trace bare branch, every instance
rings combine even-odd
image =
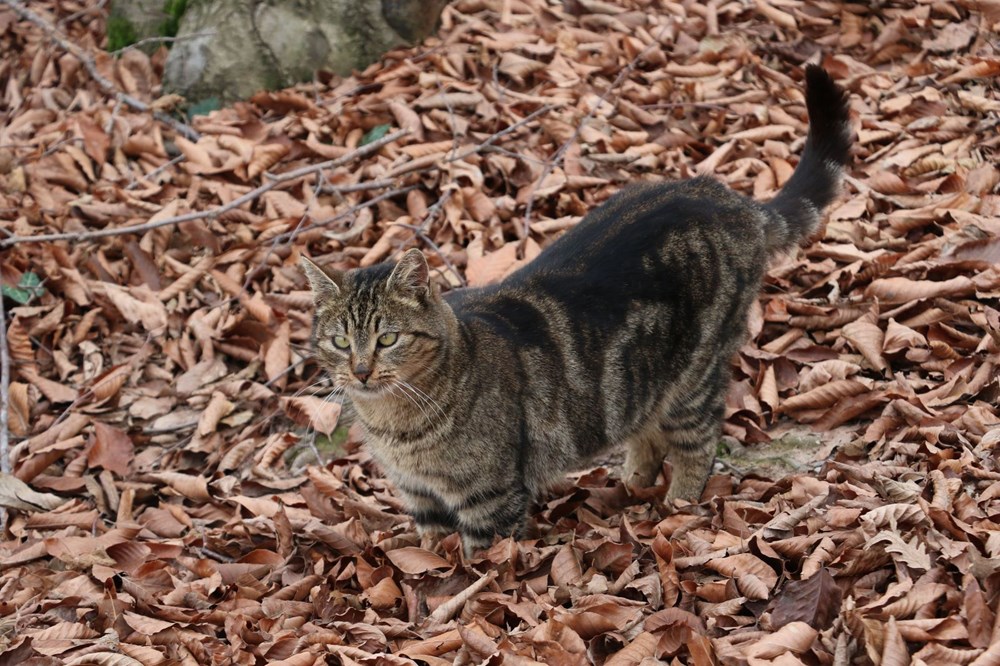
[[[0,248],[26,242],[46,242],[64,240],[77,242],[113,236],[136,233],[142,233],[157,228],[200,219],[213,219],[224,213],[256,200],[262,195],[280,185],[294,180],[345,164],[355,159],[365,156],[406,135],[410,131],[403,129],[359,148],[339,158],[308,166],[272,176],[267,182],[224,205],[203,211],[196,211],[152,222],[87,232],[72,232],[48,234],[33,236],[13,236],[0,241]]]
[[[382,179],[362,182],[348,185],[341,185],[325,184],[320,188],[320,192],[325,193],[335,193],[339,194],[391,187],[395,183],[395,179]]]
[[[408,186],[388,191],[373,198],[354,205],[346,210],[331,217],[303,227],[298,227],[291,231],[280,234],[274,238],[283,242],[292,238],[297,235],[309,230],[330,225],[363,209],[376,205],[385,200],[408,192],[417,188],[417,186]],[[332,239],[341,242],[348,240],[355,235],[355,230],[350,230]]]
[[[8,6],[23,19],[35,24],[63,49],[79,59],[92,78],[108,95],[140,112],[151,112],[156,119],[168,125],[180,134],[193,141],[197,141],[200,136],[196,130],[164,113],[152,110],[150,106],[132,96],[118,90],[117,86],[98,71],[95,58],[62,35],[57,28],[44,18],[24,5],[18,0],[0,0],[4,4]]]
[[[9,396],[10,362],[6,333],[7,329],[5,308],[2,295],[0,295],[0,472],[7,474],[11,473],[11,466],[9,452],[9,435],[8,431],[9,409]]]
[[[573,134],[560,147],[547,163],[541,175],[535,182],[528,197],[523,223],[522,244],[526,241],[530,234],[530,224],[535,194],[538,188],[551,173],[554,167],[561,162],[565,154],[578,138],[584,126],[595,114],[601,105],[611,93],[615,91],[633,71],[641,59],[658,44],[660,40],[654,40],[649,45],[635,56],[619,73],[612,83],[592,106],[590,110],[577,126]]]
[[[159,44],[179,42],[206,36],[214,36],[217,32],[211,31],[193,33],[181,36],[153,36],[144,38],[120,49],[110,52],[111,55],[118,56],[132,50],[140,49],[144,46],[152,44]]]
[[[467,282],[462,274],[461,274],[433,240],[427,236],[421,228],[417,226],[398,222],[393,223],[393,225],[403,227],[413,231],[418,238],[431,248],[453,275],[455,275],[462,287],[467,287]]]
[[[502,130],[497,132],[489,137],[479,144],[459,154],[446,159],[444,163],[449,163],[461,160],[473,154],[481,152],[492,146],[493,143],[504,136],[513,132],[540,116],[558,107],[560,105],[545,105],[534,111],[522,119]]]

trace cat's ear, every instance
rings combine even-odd
[[[314,295],[314,299],[318,303],[337,297],[341,290],[337,280],[343,275],[339,273],[335,276],[330,275],[305,256],[300,256],[300,265],[307,277]]]
[[[422,300],[426,298],[430,292],[429,269],[426,259],[420,250],[414,248],[407,251],[399,261],[393,271],[389,279],[389,286],[407,296]]]

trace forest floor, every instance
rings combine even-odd
[[[1000,208],[998,0],[674,2],[646,0],[458,0],[445,11],[440,35],[347,79],[328,78],[186,119],[160,91],[164,52],[106,55],[103,2],[39,0],[29,6],[68,40],[54,42],[40,25],[0,4],[0,259],[10,360],[9,429],[13,475],[0,476],[0,504],[8,508],[0,547],[0,664],[657,664],[1000,664]],[[538,505],[525,541],[501,540],[480,557],[465,560],[455,534],[423,549],[410,520],[347,424],[308,348],[311,298],[297,262],[301,253],[342,268],[375,263],[421,246],[444,285],[483,284],[509,273],[626,183],[711,174],[742,192],[766,199],[787,179],[803,146],[802,67],[820,61],[849,92],[857,143],[844,192],[813,244],[774,262],[734,370],[719,464],[701,504],[666,503],[662,487],[631,496],[608,465],[573,474]],[[188,124],[195,132],[115,100],[113,87]]]

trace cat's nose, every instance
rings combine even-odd
[[[353,370],[353,375],[363,383],[367,382],[371,375],[371,369],[362,364],[355,367]]]

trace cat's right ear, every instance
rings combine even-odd
[[[305,256],[300,256],[300,265],[307,277],[314,295],[314,299],[318,303],[335,298],[340,294],[341,289],[337,280],[341,274],[334,276],[330,275]]]

